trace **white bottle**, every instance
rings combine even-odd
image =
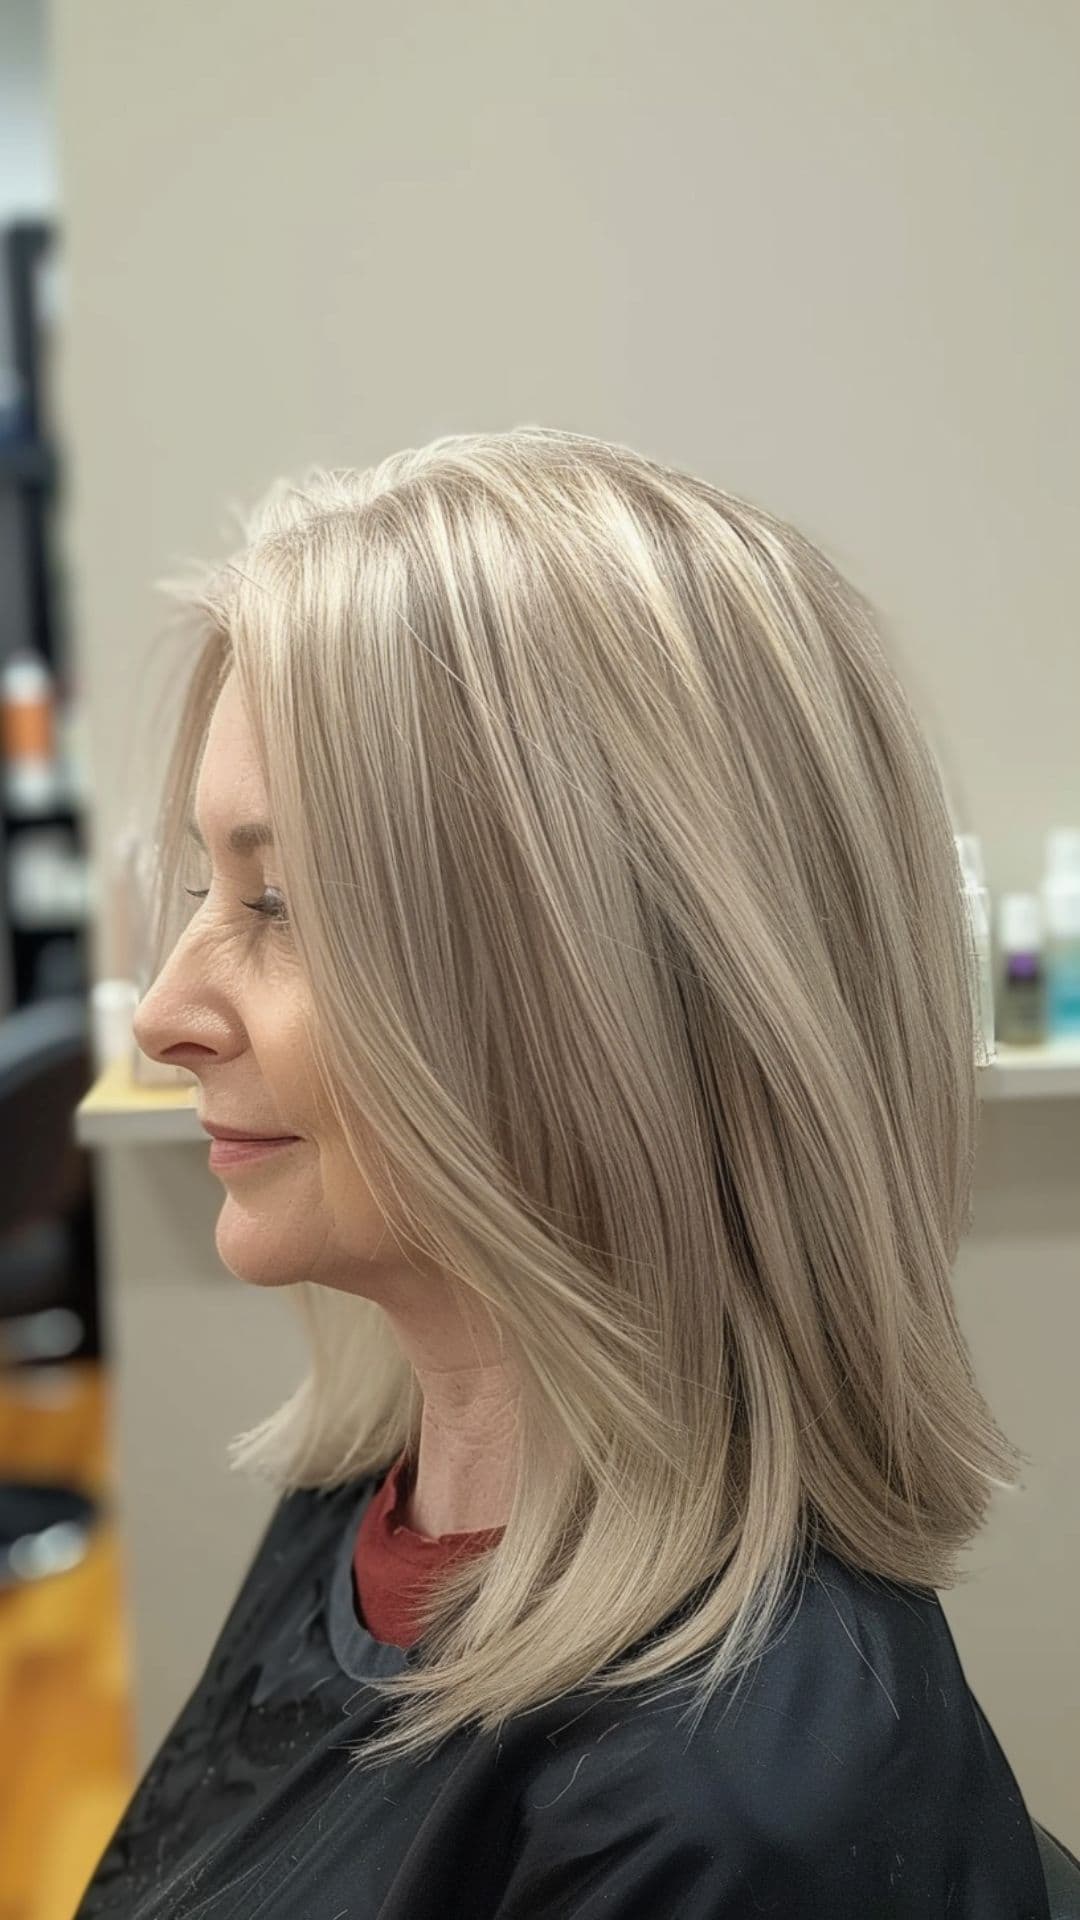
[[[1049,1040],[1080,1038],[1080,828],[1056,828],[1047,835],[1043,895],[1047,940],[1047,1019]]]
[[[93,1050],[95,1070],[98,1075],[118,1068],[127,1079],[134,1080],[136,1046],[132,1024],[139,997],[135,981],[110,978],[93,983],[90,996]]]
[[[954,836],[961,872],[961,882],[974,941],[977,964],[977,1003],[973,1011],[975,1027],[977,1064],[985,1064],[996,1059],[994,1015],[992,931],[989,890],[986,885],[980,837],[971,833]]]

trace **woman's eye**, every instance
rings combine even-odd
[[[242,901],[241,904],[266,919],[281,923],[288,922],[288,913],[283,896],[275,889],[267,889],[258,901]],[[184,891],[194,898],[203,899],[207,897],[209,889],[193,889],[185,887]]]

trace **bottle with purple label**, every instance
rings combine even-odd
[[[1053,829],[1047,836],[1046,868],[1042,894],[1047,933],[1048,1023],[1050,1041],[1080,1039],[1080,827]]]
[[[1002,895],[999,910],[999,947],[1000,957],[997,1000],[997,1029],[999,1040],[1012,1045],[1038,1045],[1047,1038],[1047,993],[1043,922],[1039,898],[1033,893],[1015,892]]]

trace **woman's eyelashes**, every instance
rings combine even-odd
[[[283,897],[278,890],[268,887],[258,901],[241,901],[240,904],[268,920],[281,924],[287,923],[288,918],[287,908]],[[211,889],[194,889],[185,886],[184,890],[190,897],[201,900],[206,898]]]

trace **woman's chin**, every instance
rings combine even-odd
[[[272,1219],[273,1209],[267,1209],[267,1217],[260,1218],[228,1194],[217,1220],[215,1234],[216,1249],[221,1262],[235,1278],[253,1286],[274,1287],[294,1283],[303,1268],[303,1256],[296,1234]]]

